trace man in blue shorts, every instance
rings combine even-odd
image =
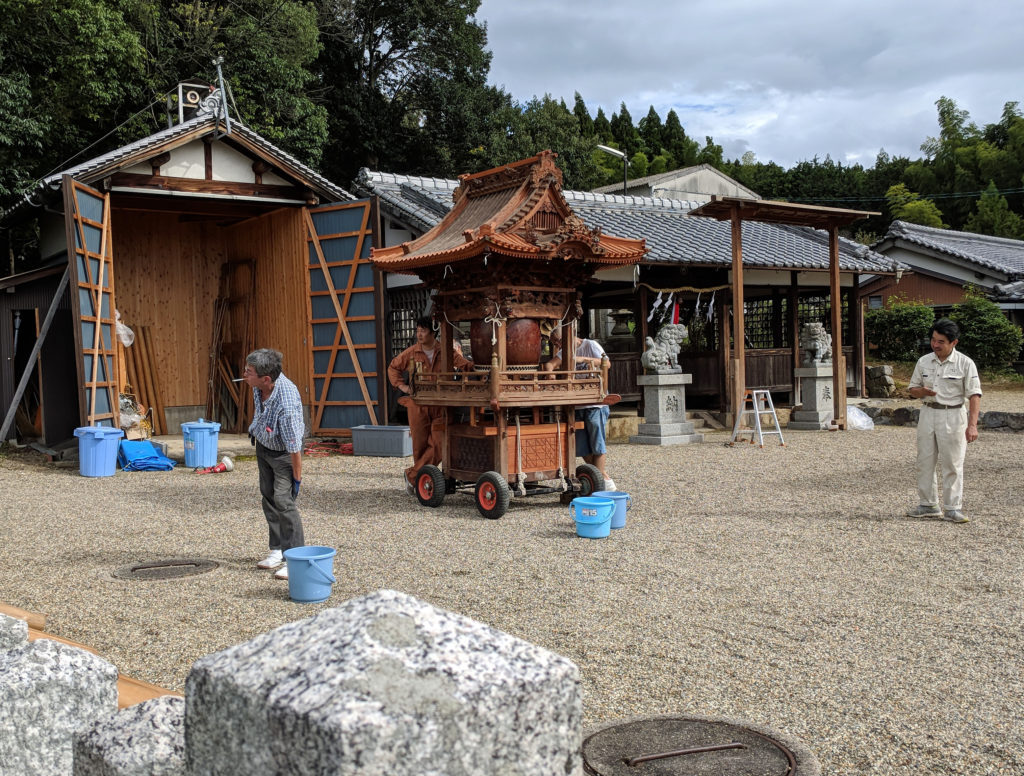
[[[606,427],[610,414],[609,406],[601,404],[576,407],[576,419],[584,422],[584,428],[576,431],[576,454],[600,471],[604,479],[604,490],[615,490],[615,484],[606,472],[607,449],[606,444]],[[600,370],[602,359],[607,356],[600,344],[593,340],[574,337],[575,345],[575,359],[577,368]],[[556,351],[553,357],[542,366],[546,371],[556,371],[562,367],[562,353],[558,339],[553,336],[551,342]]]

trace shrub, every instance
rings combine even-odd
[[[996,304],[974,292],[969,292],[964,302],[954,306],[950,318],[960,326],[961,334],[957,348],[973,359],[979,369],[1004,369],[1014,360],[1018,358],[1024,338],[1021,328],[1010,322]]]
[[[928,331],[934,320],[934,311],[926,305],[916,302],[909,302],[896,297],[890,297],[885,308],[877,310],[870,310],[865,315],[865,333],[867,341],[877,346],[877,359],[888,361],[916,361],[921,354],[921,343],[928,340]]]

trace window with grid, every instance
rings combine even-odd
[[[798,311],[799,323],[801,329],[805,323],[818,322],[824,324],[826,330],[831,332],[831,303],[830,296],[807,296],[800,298]],[[845,293],[842,297],[841,324],[843,343],[850,343],[848,297]]]
[[[410,346],[415,342],[415,321],[426,310],[430,295],[430,290],[422,288],[402,288],[391,292],[389,296],[391,310],[389,314],[388,324],[389,344],[390,349],[389,360]]]

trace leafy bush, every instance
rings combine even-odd
[[[934,320],[934,311],[926,305],[916,302],[908,302],[894,296],[887,299],[887,306],[883,309],[867,311],[865,315],[865,332],[867,341],[877,346],[876,358],[886,361],[916,361],[921,354],[921,342],[928,340],[928,331]]]
[[[976,293],[969,292],[964,302],[954,306],[950,318],[960,326],[961,334],[957,348],[974,360],[979,369],[1004,369],[1019,356],[1024,335],[1020,327],[1011,323],[996,304]]]

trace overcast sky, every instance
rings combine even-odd
[[[979,126],[998,121],[1006,101],[1024,101],[1024,1],[1008,0],[676,0],[483,0],[476,18],[488,25],[488,46],[493,55],[489,81],[521,101],[548,94],[572,107],[576,90],[582,95],[593,117],[601,106],[609,119],[623,101],[637,124],[652,104],[662,119],[674,108],[687,134],[701,142],[710,134],[731,159],[751,149],[759,161],[773,161],[785,167],[816,156],[871,167],[881,147],[892,156],[921,157],[920,143],[938,133],[935,102],[941,95],[953,99]]]

